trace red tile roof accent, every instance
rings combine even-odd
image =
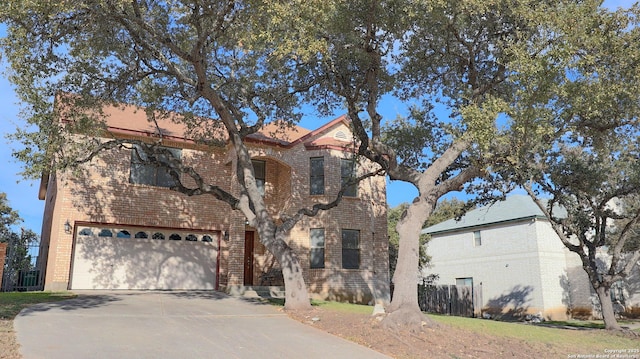
[[[148,118],[146,109],[133,105],[124,104],[122,105],[107,105],[103,107],[104,120],[108,131],[115,134],[148,137],[160,137],[160,131],[163,138],[192,143],[196,133],[206,131],[213,133],[219,133],[218,140],[227,141],[228,137],[227,133],[222,126],[221,122],[210,119],[202,118],[203,125],[207,125],[211,128],[190,129],[181,121],[179,113],[171,113],[154,112],[155,122]],[[343,115],[312,131],[297,125],[284,123],[286,121],[276,121],[268,123],[258,132],[247,136],[246,140],[249,142],[290,148],[300,143],[305,143],[306,148],[331,148],[344,150],[352,144],[330,138],[312,139],[331,128],[342,123],[349,125],[350,121],[347,116]],[[69,115],[62,109],[59,113],[63,122],[68,121]]]

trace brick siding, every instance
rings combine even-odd
[[[63,231],[66,220],[75,227],[76,222],[217,231],[228,232],[228,238],[220,242],[219,283],[222,288],[242,285],[244,273],[244,233],[253,229],[245,226],[243,213],[231,210],[228,205],[208,195],[188,197],[164,188],[129,183],[130,165],[130,150],[121,149],[106,152],[74,173],[65,173],[50,176],[47,192],[42,240],[49,247],[45,289],[66,289],[69,283],[74,234]],[[388,248],[386,214],[385,177],[367,179],[359,185],[358,198],[345,198],[339,207],[299,222],[290,233],[289,243],[295,250],[305,270],[304,277],[312,294],[318,298],[347,300],[355,302],[371,302],[375,297],[388,297]],[[302,143],[292,148],[273,147],[258,145],[251,147],[252,158],[266,160],[266,185],[265,202],[274,219],[293,214],[301,207],[311,207],[313,203],[330,201],[340,188],[340,159],[345,157],[345,152],[331,149],[307,150]],[[193,166],[207,181],[235,194],[239,193],[233,158],[222,149],[197,150],[192,148],[182,149],[182,163]],[[356,229],[360,231],[360,269],[342,269],[342,251],[340,233],[342,229]],[[325,269],[309,269],[309,228],[326,228]],[[325,156],[325,196],[309,196],[309,157]],[[259,252],[254,259],[254,284],[262,270],[266,270],[271,264],[267,253]],[[185,145],[177,143],[164,143],[169,146]],[[341,130],[349,131],[345,125]]]

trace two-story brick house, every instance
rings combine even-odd
[[[244,216],[210,195],[187,196],[169,189],[171,179],[164,170],[141,163],[134,150],[124,148],[105,152],[73,172],[53,173],[43,179],[39,197],[46,201],[42,233],[42,244],[45,269],[44,290],[85,289],[194,289],[240,291],[247,286],[279,284],[277,264],[260,242],[256,231],[246,224]],[[367,302],[372,300],[374,286],[388,295],[388,253],[385,178],[373,176],[349,190],[339,207],[299,222],[290,233],[290,242],[305,268],[304,276],[311,295],[318,298]],[[341,116],[313,131],[296,126],[279,132],[268,129],[247,139],[259,183],[264,191],[265,201],[275,219],[318,201],[328,201],[335,197],[346,177],[368,170],[365,163],[354,167],[349,150],[353,142],[348,119]],[[158,120],[158,126],[147,121],[144,111],[132,106],[104,108],[108,130],[104,137],[162,142],[183,163],[194,167],[207,181],[233,193],[239,193],[235,157],[230,152],[230,146],[204,147],[187,138],[183,126],[167,120]]]

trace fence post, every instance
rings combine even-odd
[[[474,286],[473,297],[474,316],[479,318],[482,317],[483,299],[483,291],[482,282],[481,282],[476,286]]]
[[[0,291],[3,291],[4,285],[3,287],[4,277],[4,271],[6,259],[7,249],[7,244],[6,242],[2,242],[1,244],[0,242]]]

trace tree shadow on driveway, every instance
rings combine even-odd
[[[229,298],[231,297],[227,294],[222,292],[212,291],[160,291],[155,293],[167,294],[178,298],[185,299],[200,299],[219,300]]]
[[[45,312],[54,309],[59,309],[67,311],[82,309],[88,309],[103,306],[113,302],[121,301],[122,299],[117,298],[116,296],[104,294],[98,295],[79,295],[75,298],[61,301],[36,304],[23,309],[18,316],[27,316],[39,312]]]
[[[213,303],[229,299],[236,299],[243,303],[252,304],[256,306],[271,306],[268,300],[262,299],[258,300],[250,298],[238,297],[231,296],[225,293],[216,291],[112,291],[104,292],[96,291],[95,293],[89,292],[77,292],[77,297],[57,302],[39,303],[24,309],[20,312],[19,316],[23,317],[56,310],[67,312],[105,307],[120,302],[125,302],[125,305],[140,309],[154,307],[154,300],[147,302],[146,297],[141,301],[131,301],[127,298],[134,297],[156,296],[160,298],[164,297],[173,298],[180,300],[199,300],[205,303],[209,301]],[[172,302],[174,306],[178,304]]]

